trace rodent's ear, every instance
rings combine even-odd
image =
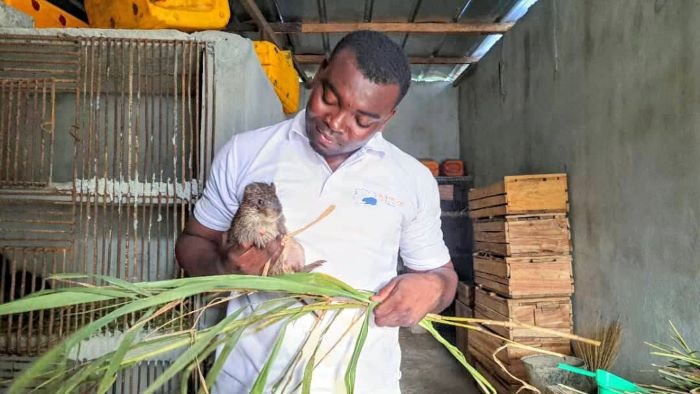
[[[276,187],[273,181],[270,185],[274,193],[275,191],[276,193]]]

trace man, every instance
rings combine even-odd
[[[344,37],[316,74],[306,108],[291,119],[272,126],[236,135],[217,153],[205,191],[176,246],[177,260],[191,276],[231,273],[260,274],[266,261],[279,255],[279,242],[274,242],[264,250],[246,246],[221,252],[221,240],[230,223],[247,184],[258,181],[275,183],[290,232],[308,224],[330,205],[337,206],[331,214],[296,237],[305,248],[307,261],[327,260],[317,271],[332,275],[357,288],[375,291],[374,301],[379,301],[357,369],[356,390],[361,393],[399,393],[400,355],[397,326],[413,326],[428,313],[440,311],[451,303],[455,293],[457,278],[442,238],[437,184],[427,168],[383,138],[381,131],[395,113],[410,84],[410,68],[401,48],[383,34],[360,30]],[[279,328],[270,327],[264,330],[245,334],[228,360],[216,384],[217,393],[248,392],[266,360]],[[355,342],[346,339],[336,346],[314,371],[312,393],[342,392],[344,372]],[[310,329],[312,322],[301,319],[288,327],[283,347],[268,381],[275,381]],[[256,295],[247,299],[231,301],[229,313],[244,306],[252,308],[266,300],[265,295]],[[346,315],[333,322],[340,328],[327,331],[328,338],[339,338],[351,320]],[[399,251],[408,273],[396,276],[396,267]]]

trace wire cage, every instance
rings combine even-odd
[[[183,275],[175,262],[174,243],[202,190],[213,153],[214,127],[212,114],[214,101],[213,48],[203,41],[118,38],[5,35],[0,37],[0,232],[0,303],[11,301],[40,290],[66,284],[48,279],[51,274],[69,272],[115,276],[133,282],[167,279]],[[16,358],[32,358],[81,326],[110,310],[109,304],[90,307],[74,307],[0,318],[0,354]],[[114,393],[139,392],[168,360],[155,360],[123,374],[112,389]],[[192,323],[184,306],[152,324],[169,324],[175,329]],[[109,328],[104,336],[115,336],[128,327],[132,319],[126,317],[121,325]],[[114,350],[98,342],[86,344],[95,352]],[[5,372],[19,368],[0,366]],[[78,362],[91,356],[77,355]]]

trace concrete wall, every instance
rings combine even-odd
[[[616,371],[641,381],[653,379],[652,360],[644,341],[670,341],[668,321],[672,320],[696,349],[700,348],[700,265],[698,261],[700,230],[700,169],[696,162],[700,154],[700,32],[695,28],[700,20],[700,3],[693,0],[655,1],[619,0],[540,0],[461,84],[459,107],[462,157],[474,171],[476,186],[482,186],[508,174],[556,172],[568,172],[576,286],[574,301],[575,322],[579,332],[591,327],[599,316],[610,319],[620,316],[624,328],[622,348]]]
[[[446,82],[413,82],[406,96],[399,105],[396,115],[389,123],[384,131],[385,138],[393,143],[406,152],[418,158],[431,158],[441,161],[448,158],[459,158],[458,90],[453,88],[451,84]],[[303,88],[300,107],[304,108],[310,91]]]
[[[0,27],[18,27],[29,28],[34,27],[34,23],[33,19],[29,16],[18,10],[3,3],[0,3]]]

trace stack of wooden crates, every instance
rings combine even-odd
[[[474,317],[493,320],[511,320],[567,333],[572,333],[572,314],[571,297],[573,289],[570,231],[568,215],[567,179],[565,173],[540,175],[508,176],[501,182],[481,188],[471,189],[469,193],[469,206],[474,232],[474,270],[476,287],[474,298]],[[468,331],[468,351],[478,370],[483,373],[500,393],[515,393],[520,385],[499,367],[493,359],[493,355],[505,342],[481,332]],[[494,333],[520,343],[564,354],[571,354],[570,340],[528,329],[491,326]],[[520,358],[535,352],[512,347],[497,352],[497,357],[513,375],[525,380],[525,370]]]

